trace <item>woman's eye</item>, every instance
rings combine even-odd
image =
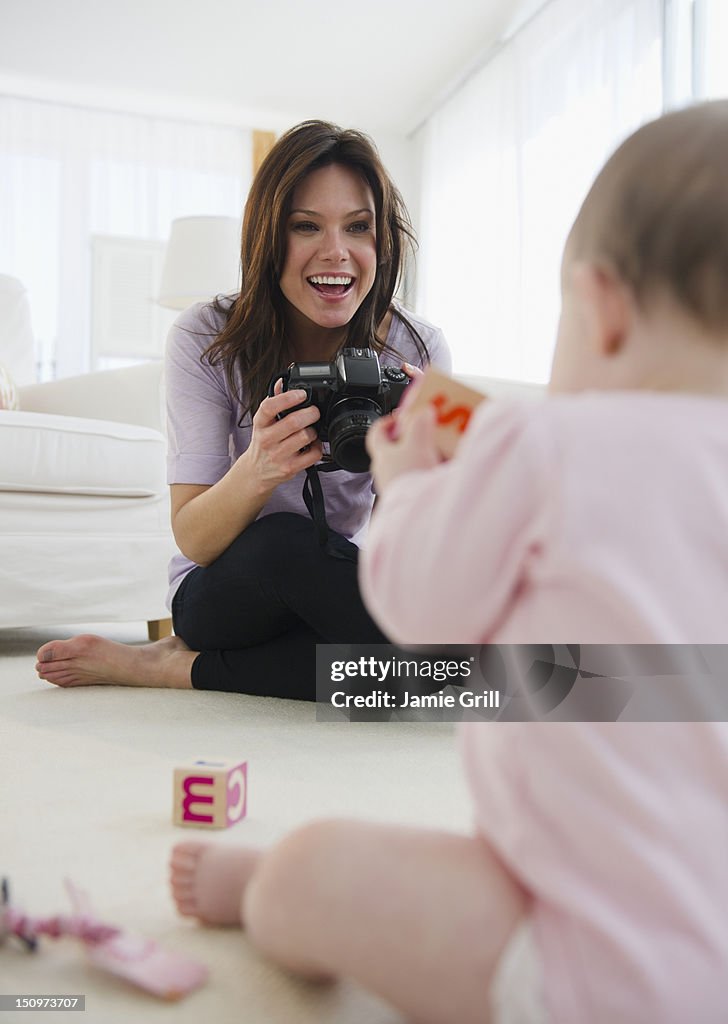
[[[354,233],[363,233],[370,230],[371,226],[369,222],[363,221],[358,222],[353,222],[348,229]]]
[[[309,233],[317,230],[317,225],[311,222],[297,222],[292,225],[292,230],[303,233]]]

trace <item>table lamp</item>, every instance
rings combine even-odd
[[[240,220],[225,216],[190,216],[173,220],[162,271],[158,303],[170,309],[184,309],[198,301],[206,301],[219,294],[237,293],[240,288]]]

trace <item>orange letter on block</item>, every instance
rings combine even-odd
[[[441,425],[447,425],[454,424],[459,433],[463,433],[467,426],[471,417],[472,410],[463,405],[451,407],[448,411],[444,411],[448,400],[444,394],[439,394],[431,399],[431,404],[435,407],[437,414],[437,423]]]

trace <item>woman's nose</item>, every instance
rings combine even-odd
[[[346,239],[342,232],[337,230],[323,232],[321,239],[320,256],[325,259],[344,261],[348,256],[348,248],[346,244]]]

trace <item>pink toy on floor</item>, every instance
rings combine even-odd
[[[170,1000],[180,999],[202,985],[208,978],[207,968],[182,954],[166,950],[153,941],[101,922],[95,917],[86,894],[67,880],[66,885],[74,910],[71,916],[58,915],[44,918],[30,917],[10,905],[8,881],[2,879],[0,910],[0,945],[6,937],[16,937],[31,951],[36,951],[40,935],[56,938],[66,935],[79,939],[85,945],[90,961],[97,967],[132,983],[155,996]]]

